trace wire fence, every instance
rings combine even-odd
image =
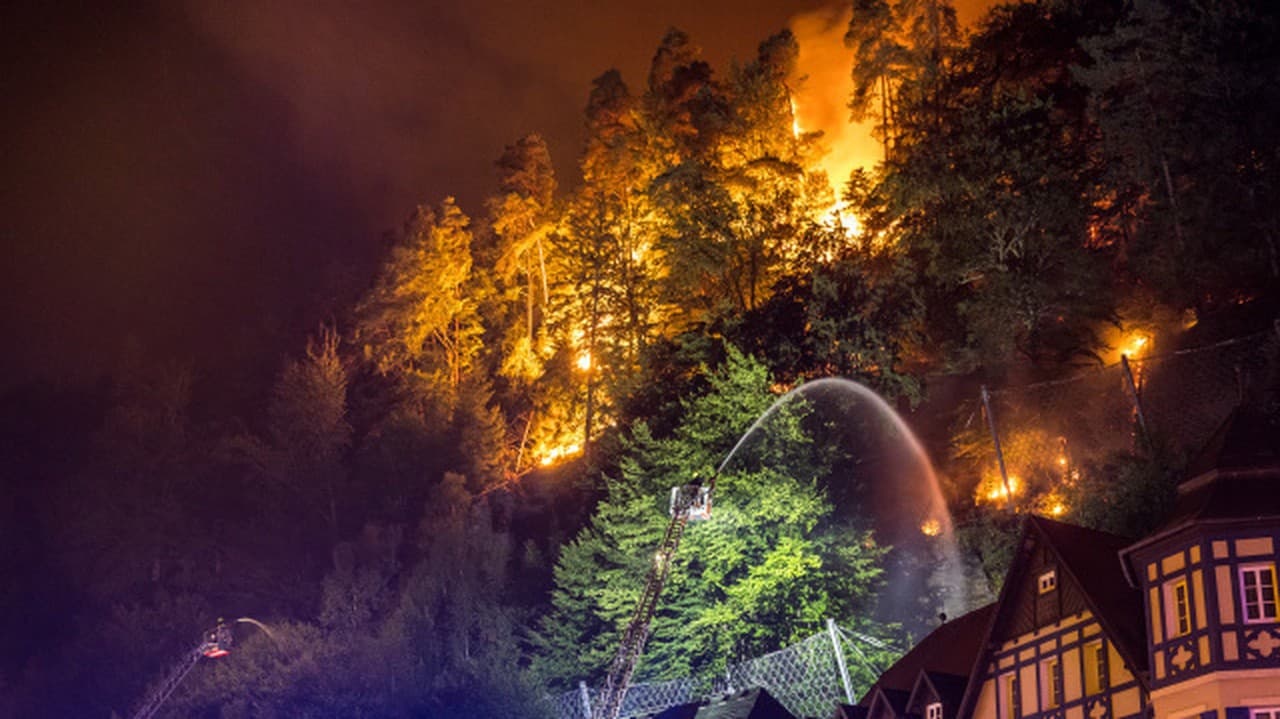
[[[973,400],[974,409],[967,425],[969,452],[987,468],[977,491],[995,499],[1002,491],[1019,493],[1026,485],[1053,484],[1072,468],[1088,463],[1101,464],[1117,453],[1145,454],[1154,443],[1187,458],[1197,453],[1235,407],[1263,387],[1274,386],[1280,365],[1280,327],[1202,347],[1152,357],[1128,359],[1062,380],[988,390]]]
[[[853,703],[884,668],[887,645],[873,638],[848,631],[833,624],[828,631],[816,633],[797,643],[760,657],[729,665],[724,676],[713,680],[686,678],[629,685],[619,715],[621,719],[650,716],[674,706],[708,700],[744,689],[763,688],[797,717],[830,717],[837,703]],[[599,692],[580,683],[579,688],[550,698],[555,715],[561,719],[589,719]]]
[[[1102,462],[1117,452],[1141,453],[1155,441],[1187,457],[1200,449],[1237,404],[1262,388],[1276,386],[1280,371],[1280,324],[1274,329],[1197,348],[1157,356],[1129,359],[1061,380],[987,390],[973,400],[973,411],[958,443],[969,443],[969,453],[991,468],[985,492],[1015,491],[1040,479],[1054,484],[1083,463]],[[763,687],[797,717],[830,717],[837,702],[853,702],[881,673],[872,656],[886,657],[884,644],[833,626],[829,632],[819,632],[798,643],[757,658],[730,665],[724,677],[713,680],[686,678],[630,685],[621,709],[620,718],[649,716],[673,706],[710,699],[736,690]],[[589,719],[598,692],[581,683],[578,689],[549,698],[559,719]]]
[[[1160,441],[1176,451],[1194,454],[1241,401],[1275,379],[1280,343],[1280,327],[1202,347],[1151,357],[1127,359],[1068,379],[989,391],[987,429],[995,428],[991,438],[1004,446],[1007,455],[1018,455],[1019,443],[1055,443],[1066,446],[1073,459],[1096,458],[1122,450],[1139,452],[1148,439]]]

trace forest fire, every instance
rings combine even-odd
[[[985,630],[960,615],[1047,555],[1015,541],[1021,524],[1056,542],[1053,520],[1135,536],[1160,522],[1190,460],[1235,447],[1217,428],[1265,411],[1258,449],[1275,433],[1280,266],[1280,164],[1274,152],[1280,106],[1280,3],[1013,3],[957,28],[950,4],[857,0],[799,14],[796,4],[557,4],[314,3],[302,8],[238,0],[227,3],[100,4],[91,14],[34,2],[0,21],[15,60],[8,122],[1,233],[10,242],[0,416],[0,638],[0,717],[130,716],[191,669],[164,713],[362,716],[580,716],[605,675],[673,682],[670,695],[758,677],[793,716],[826,716],[894,663],[912,637]],[[219,635],[183,645],[230,607],[269,613],[280,637],[248,635],[232,652]],[[1054,698],[1045,656],[1028,665],[1024,700]],[[638,603],[644,622],[623,633],[620,618]],[[1108,688],[1149,695],[1140,675]],[[722,507],[708,523],[710,492],[717,477]],[[621,645],[625,673],[604,664]]]
[[[1123,355],[1130,358],[1136,358],[1148,344],[1150,340],[1149,336],[1138,332],[1134,332],[1127,336],[1121,350]]]
[[[572,443],[565,445],[557,446],[546,449],[539,453],[540,458],[539,463],[541,466],[548,467],[564,459],[580,454],[582,450],[581,444]]]
[[[845,185],[854,169],[874,167],[880,156],[880,148],[872,135],[869,123],[850,123],[848,104],[849,74],[853,65],[852,52],[845,46],[844,37],[852,12],[848,6],[837,6],[799,15],[789,24],[800,45],[792,99],[793,131],[798,139],[803,131],[820,132],[823,155],[817,162],[826,175],[837,201],[827,214],[833,224],[838,220],[849,236],[858,234],[859,223],[846,209],[841,196]]]
[[[998,472],[991,472],[984,477],[978,486],[976,497],[979,502],[1004,502],[1010,499],[1011,495],[1016,496],[1022,493],[1023,484],[1020,478],[1015,475],[1009,475],[1006,482]]]

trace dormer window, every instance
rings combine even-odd
[[[1038,585],[1039,594],[1045,594],[1056,589],[1057,584],[1056,577],[1056,570],[1050,570],[1039,574]]]
[[[926,707],[925,719],[943,719],[943,707],[940,701],[928,704]]]
[[[1240,567],[1240,582],[1244,619],[1248,623],[1276,622],[1278,618],[1276,576],[1274,563],[1244,565]]]

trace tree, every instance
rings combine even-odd
[[[539,135],[530,134],[507,146],[496,164],[500,171],[499,194],[487,201],[491,226],[497,240],[495,265],[498,287],[505,303],[523,305],[522,320],[505,327],[504,350],[499,372],[517,382],[526,385],[537,379],[549,351],[546,324],[550,298],[546,240],[555,219],[554,196],[556,184],[548,147]]]
[[[869,228],[903,247],[928,282],[923,286],[934,343],[949,347],[949,361],[959,368],[1006,365],[1018,358],[1053,365],[1090,358],[1100,343],[1095,330],[1116,316],[1109,268],[1113,248],[1092,235],[1097,188],[1093,125],[1085,113],[1087,92],[1071,78],[1070,66],[1084,57],[1079,40],[1100,20],[1072,5],[1031,3],[997,8],[954,62],[930,103],[922,97],[902,105],[903,141],[877,188],[856,188],[854,199],[869,207]],[[932,117],[943,112],[941,124]]]
[[[288,361],[274,388],[268,409],[270,446],[263,460],[270,477],[279,482],[315,516],[322,517],[332,540],[339,533],[339,505],[345,505],[345,479],[344,456],[351,444],[351,428],[346,419],[347,376],[338,353],[339,339],[336,330],[325,327],[320,330],[319,336],[308,340],[304,359]]]
[[[421,205],[405,226],[398,241],[383,266],[374,287],[355,309],[359,318],[355,335],[379,371],[425,380],[428,389],[439,396],[450,397],[479,350],[480,322],[475,313],[477,301],[466,292],[472,277],[472,265],[470,221],[451,198],[446,198],[437,211]]]
[[[1276,213],[1280,166],[1274,143],[1280,114],[1280,86],[1275,77],[1280,15],[1272,4],[1260,1],[1191,3],[1180,0],[1141,0],[1124,4],[1124,13],[1112,32],[1098,32],[1085,44],[1090,56],[1076,71],[1090,91],[1090,108],[1102,130],[1108,222],[1102,228],[1122,248],[1125,272],[1152,289],[1158,299],[1178,309],[1210,310],[1274,288],[1280,277],[1280,228]]]
[[[853,621],[856,609],[869,601],[880,572],[874,563],[880,554],[869,535],[837,522],[820,482],[821,464],[798,425],[803,412],[790,402],[777,409],[762,431],[755,432],[717,481],[713,520],[688,527],[637,676],[660,677],[713,674],[728,661],[772,650],[820,629],[826,616]],[[563,550],[556,566],[552,611],[539,624],[535,669],[551,682],[564,685],[575,679],[599,677],[616,650],[619,633],[633,612],[649,560],[667,524],[666,509],[670,488],[708,471],[722,460],[742,434],[773,402],[768,374],[760,363],[730,348],[725,365],[707,374],[707,392],[684,401],[682,421],[670,437],[654,437],[643,423],[633,428],[619,478],[608,480],[607,495],[585,530]]]
[[[564,314],[576,356],[572,358],[585,379],[583,446],[589,448],[596,435],[595,427],[611,420],[618,397],[625,396],[639,373],[641,357],[654,337],[663,310],[658,303],[658,278],[661,265],[656,249],[656,211],[647,190],[658,169],[649,150],[640,107],[616,71],[610,71],[595,79],[586,109],[587,141],[580,163],[584,181],[568,205],[563,229],[552,237],[566,287]]]
[[[789,275],[780,280],[771,299],[756,311],[744,314],[727,332],[738,344],[767,359],[773,372],[787,383],[832,376],[858,380],[888,399],[905,398],[917,403],[922,397],[922,388],[904,364],[923,342],[924,302],[914,287],[916,279],[904,254],[893,248],[846,248],[829,261],[815,263],[809,273]],[[810,231],[813,245],[828,243],[821,235],[840,231],[815,225]]]
[[[808,180],[815,158],[814,136],[794,134],[789,81],[794,74],[798,47],[791,33],[783,31],[762,43],[754,61],[736,69],[722,86],[707,77],[701,94],[715,99],[698,104],[690,116],[699,130],[701,152],[690,153],[656,178],[651,191],[663,213],[664,231],[660,246],[665,263],[664,296],[668,303],[682,308],[683,316],[676,316],[676,332],[714,324],[738,313],[753,310],[766,301],[777,278],[795,268],[802,254],[801,239],[805,227],[830,204],[822,185]]]
[[[958,47],[960,36],[954,8],[949,0],[855,0],[844,43],[854,51],[853,92],[849,104],[854,121],[862,121],[873,115],[879,115],[875,130],[883,147],[886,164],[892,159],[903,134],[907,132],[905,112],[930,114],[930,124],[935,126],[942,120],[937,114],[936,97],[951,55]]]

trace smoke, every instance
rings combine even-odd
[[[872,169],[882,157],[882,149],[872,135],[873,122],[851,123],[848,103],[852,85],[851,75],[853,63],[852,51],[845,46],[843,39],[853,12],[848,3],[839,3],[797,15],[790,19],[789,26],[798,41],[800,49],[794,97],[799,128],[804,132],[821,131],[826,154],[820,164],[827,173],[833,187],[839,194],[853,170],[859,168]],[[954,3],[962,27],[969,28],[995,4],[994,0],[962,0]]]
[[[823,132],[822,144],[826,152],[820,163],[838,194],[855,168],[872,168],[880,158],[880,147],[872,135],[871,123],[851,123],[848,106],[853,58],[843,39],[853,12],[847,4],[822,8],[793,17],[788,23],[800,46],[794,91],[795,110],[799,127],[804,132]]]

